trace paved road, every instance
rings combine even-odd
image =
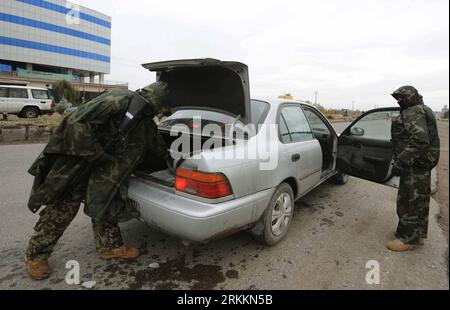
[[[449,212],[449,146],[449,121],[438,121],[438,127],[440,138],[441,144],[441,148],[440,157],[437,169],[438,169],[438,188],[440,189],[435,195],[435,197],[439,203],[441,207],[441,214],[440,223],[443,229],[446,234],[448,240]]]
[[[184,244],[178,240],[153,230],[138,221],[132,221],[121,225],[125,241],[139,247],[143,255],[135,262],[131,263],[102,261],[96,257],[90,221],[81,211],[58,244],[50,262],[54,271],[51,278],[39,282],[28,279],[23,264],[24,249],[38,216],[29,212],[25,206],[32,179],[25,171],[43,146],[38,144],[0,146],[0,289],[81,289],[81,287],[67,285],[64,279],[66,274],[65,263],[70,260],[76,260],[80,263],[82,281],[95,280],[97,289],[117,289],[122,288],[141,289],[350,289],[449,289],[446,254],[448,246],[446,238],[437,224],[436,217],[439,209],[436,203],[432,202],[430,225],[430,241],[428,245],[411,252],[401,254],[389,252],[383,244],[391,237],[396,224],[395,202],[397,190],[380,185],[352,178],[347,185],[341,186],[325,183],[296,204],[295,215],[287,238],[277,246],[266,247],[253,240],[248,234],[242,233],[204,245]],[[380,285],[369,285],[365,283],[366,262],[374,259],[380,263]],[[148,265],[159,262],[159,268],[153,269]]]

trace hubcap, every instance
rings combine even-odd
[[[275,236],[279,236],[286,230],[290,220],[292,207],[290,195],[286,193],[282,193],[278,198],[272,209],[272,217],[271,226],[272,232]]]
[[[28,118],[32,118],[36,117],[36,115],[34,111],[33,111],[30,110],[26,112],[27,119]]]

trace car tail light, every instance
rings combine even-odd
[[[177,190],[198,196],[211,199],[219,198],[232,195],[232,191],[227,178],[222,173],[209,173],[190,170],[182,168],[176,169],[175,187]]]

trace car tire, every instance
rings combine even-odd
[[[25,107],[22,111],[21,113],[22,117],[27,118],[36,118],[38,117],[40,113],[39,114],[39,109],[38,109],[34,107]]]
[[[276,244],[283,240],[286,235],[292,221],[294,206],[294,198],[293,191],[290,185],[286,183],[282,183],[276,189],[266,209],[261,218],[258,222],[250,231],[253,236],[264,244],[271,246]]]
[[[332,177],[332,181],[336,184],[341,185],[343,185],[347,183],[349,179],[349,175],[346,174],[339,171],[337,171],[339,172]]]

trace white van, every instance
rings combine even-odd
[[[43,114],[49,114],[53,112],[54,106],[54,102],[49,93],[48,89],[44,88],[23,86],[4,85],[0,85],[0,113],[15,114],[20,117],[29,118],[35,118]]]

